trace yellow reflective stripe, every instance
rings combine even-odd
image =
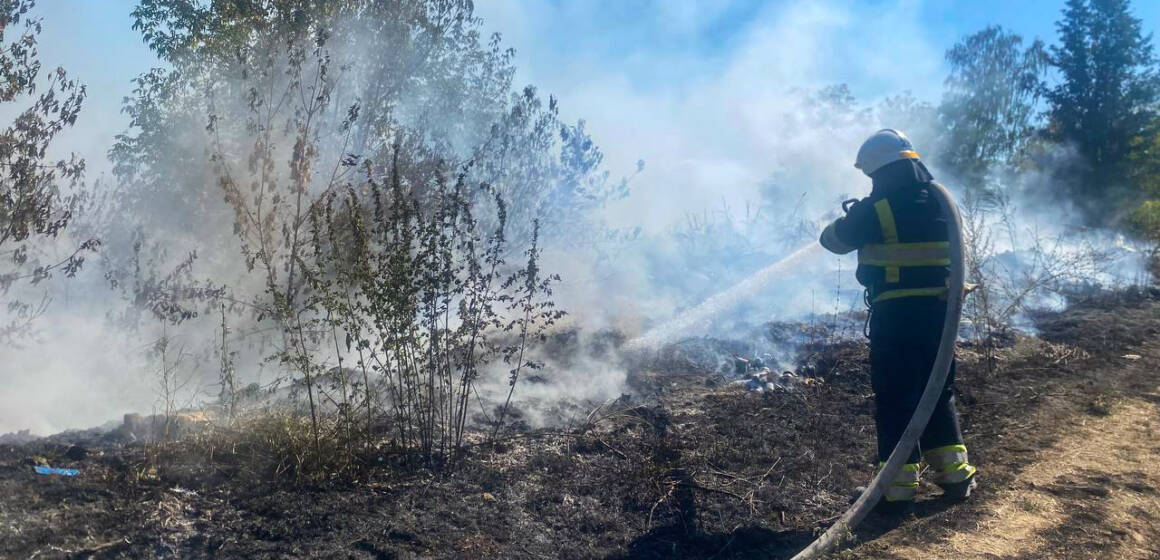
[[[963,451],[948,451],[930,455],[924,455],[927,461],[932,467],[941,468],[946,465],[955,464],[966,464],[968,461],[968,454]]]
[[[872,266],[891,267],[895,268],[904,267],[943,266],[950,266],[950,258],[917,259],[911,260],[893,260],[883,259],[861,258],[858,264]]]
[[[898,243],[898,238],[896,226],[893,214],[888,200],[883,199],[876,202],[874,205],[883,236],[884,243],[890,244],[894,244]]]
[[[895,478],[891,483],[892,486],[899,487],[917,487],[920,479],[920,470],[921,466],[917,463],[911,464],[904,464]],[[880,462],[879,468],[884,467],[884,462]]]
[[[910,159],[918,159],[920,158],[919,154],[915,151],[911,150],[904,150],[899,153],[900,157]]]
[[[874,205],[875,209],[880,225],[885,244],[898,244],[898,237],[896,225],[891,207],[887,199],[878,200]],[[885,282],[890,283],[898,283],[900,280],[900,270],[895,266],[885,266]]]
[[[873,257],[862,257],[862,259],[858,259],[858,264],[866,264],[871,267],[950,267],[950,259],[911,259],[907,260],[887,259],[873,259]]]
[[[965,481],[976,472],[975,467],[970,465],[966,446],[962,444],[952,444],[932,449],[923,453],[925,460],[936,470],[935,481],[941,483],[955,483]]]
[[[952,471],[936,474],[934,483],[945,484],[950,484],[963,482],[969,479],[977,473],[977,468],[968,464],[963,464]]]
[[[899,246],[918,249],[945,249],[949,250],[950,244],[948,241],[934,241],[932,242],[914,242],[898,243]]]
[[[945,242],[940,244],[919,243],[877,244],[867,244],[858,252],[858,260],[860,265],[889,267],[926,266],[949,266],[950,262],[949,253],[949,246]]]
[[[949,244],[945,242],[918,242],[913,243],[865,244],[863,249],[868,256],[881,258],[896,256],[900,258],[933,258],[949,256]]]
[[[924,451],[924,455],[940,453],[951,451],[958,452],[967,452],[967,447],[963,444],[952,444]]]
[[[918,463],[909,463],[903,465],[900,470],[900,472],[915,471],[920,470],[921,465]],[[879,465],[880,469],[885,466],[885,462],[880,460]]]
[[[941,468],[940,471],[942,473],[950,473],[969,465],[964,461],[957,462],[951,463]]]
[[[944,297],[947,293],[947,288],[917,288],[913,289],[902,289],[886,291],[878,295],[874,298],[873,303],[894,299],[909,297],[934,296]]]

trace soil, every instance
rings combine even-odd
[[[1038,317],[1043,342],[1081,350],[1087,355],[1079,360],[1020,366],[1005,363],[999,370],[1007,396],[985,384],[965,387],[977,400],[963,410],[973,433],[966,434],[973,456],[983,467],[982,485],[970,501],[944,509],[935,508],[884,532],[863,532],[860,536],[865,543],[842,556],[852,558],[1065,559],[1160,559],[1160,436],[1160,305],[1131,295],[1125,298],[1102,297],[1083,302],[1064,313]]]
[[[0,558],[197,558],[201,557],[456,558],[788,558],[844,511],[855,489],[873,475],[874,431],[865,342],[822,338],[804,346],[798,371],[810,377],[790,389],[755,393],[682,361],[640,368],[630,376],[637,396],[594,409],[586,422],[563,429],[526,431],[494,445],[474,445],[456,468],[436,472],[383,466],[319,485],[260,475],[261,469],[238,468],[236,450],[206,457],[184,444],[127,444],[82,434],[0,446]],[[1065,312],[1038,315],[1039,337],[1015,337],[992,355],[966,344],[960,348],[959,399],[967,443],[981,471],[980,487],[970,501],[955,504],[938,498],[938,489],[924,483],[916,514],[902,519],[871,518],[838,556],[854,558],[1152,558],[1160,554],[1160,442],[1160,302],[1153,293],[1128,292],[1078,302]],[[48,476],[33,472],[37,464],[79,469],[78,477]]]

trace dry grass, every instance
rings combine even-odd
[[[471,434],[460,467],[442,472],[393,468],[391,454],[361,455],[335,447],[325,456],[313,455],[304,413],[274,408],[261,415],[243,414],[234,426],[218,426],[193,440],[152,446],[159,469],[138,479],[141,446],[111,447],[81,463],[60,462],[66,447],[34,446],[19,452],[0,448],[0,493],[22,510],[0,511],[0,556],[26,557],[40,549],[58,555],[101,547],[100,556],[336,557],[513,558],[786,558],[802,548],[818,528],[845,509],[850,492],[873,473],[873,423],[864,344],[822,347],[808,361],[819,380],[794,392],[750,393],[682,372],[649,371],[635,377],[651,397],[617,401],[594,412],[581,429],[514,433],[488,445],[485,434]],[[1159,541],[1155,464],[1160,426],[1155,371],[1160,351],[1153,339],[1136,348],[1108,324],[1160,325],[1156,305],[1065,313],[1050,343],[1021,338],[1002,351],[1001,369],[984,384],[978,364],[964,358],[959,385],[967,442],[984,473],[977,498],[963,505],[938,506],[937,489],[923,488],[920,517],[871,535],[859,528],[855,538],[874,541],[841,554],[849,558],[946,557],[953,543],[980,557],[979,544],[1003,558],[1134,558]],[[55,466],[79,466],[85,475],[70,480],[38,478],[27,466],[33,455],[45,457]],[[343,478],[311,478],[294,466],[311,461],[334,461]],[[1092,416],[1087,403],[1104,394],[1112,405],[1107,416]],[[1086,346],[1093,333],[1109,334],[1101,346]],[[1137,361],[1120,358],[1128,352],[1142,355]]]
[[[1135,401],[1123,405],[1106,417],[1073,427],[1068,435],[1051,448],[1043,451],[1039,460],[1029,465],[1011,488],[991,501],[988,517],[976,531],[956,533],[949,538],[947,547],[937,546],[915,551],[914,557],[960,559],[1006,557],[1050,558],[1061,552],[1060,532],[1078,531],[1082,533],[1101,530],[1101,525],[1115,527],[1124,532],[1124,538],[1103,551],[1101,558],[1147,558],[1158,550],[1143,546],[1149,533],[1154,536],[1160,516],[1160,501],[1154,488],[1160,488],[1160,472],[1148,467],[1160,461],[1160,446],[1148,435],[1157,429],[1160,407],[1144,401]],[[1091,515],[1099,517],[1096,523],[1083,523],[1082,509],[1091,509]],[[1140,477],[1145,480],[1120,485],[1116,481],[1130,481]],[[1151,488],[1143,492],[1144,484]]]

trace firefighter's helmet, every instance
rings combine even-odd
[[[892,129],[882,129],[871,136],[863,143],[858,152],[856,159],[855,166],[869,176],[882,167],[890,163],[903,159],[919,159],[919,155],[914,149],[910,141],[902,132]]]

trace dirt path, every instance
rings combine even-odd
[[[1057,405],[1028,411],[1024,424],[982,444],[994,458],[1005,457],[989,473],[984,459],[982,489],[969,503],[933,511],[871,540],[846,554],[859,558],[1002,559],[1160,559],[1160,375],[1160,345],[1154,340],[1133,349],[1137,355],[1117,359],[1090,374],[1100,381],[1082,385],[1078,395],[1072,391]],[[1068,415],[1055,414],[1069,402],[1072,408]]]
[[[1146,400],[1133,400],[1117,405],[1109,416],[1080,425],[1029,465],[1010,487],[988,502],[976,531],[954,531],[939,541],[920,546],[898,545],[888,551],[901,558],[962,559],[1029,558],[1087,558],[1085,549],[1100,545],[1093,554],[1099,558],[1136,559],[1156,558],[1160,550],[1160,439],[1160,407]]]

